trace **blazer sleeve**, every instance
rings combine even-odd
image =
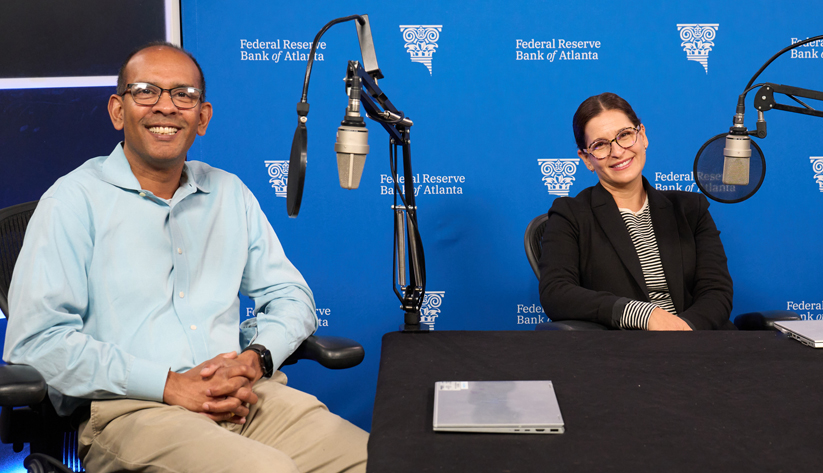
[[[548,219],[543,237],[541,258],[539,263],[540,275],[539,287],[541,303],[549,319],[556,320],[583,320],[595,322],[611,327],[618,327],[617,322],[614,318],[614,308],[619,301],[623,306],[629,299],[604,291],[591,290],[581,286],[581,253],[580,242],[581,224],[570,203],[573,199],[557,198],[548,213]]]
[[[696,329],[713,329],[728,328],[732,308],[733,290],[733,283],[727,267],[727,260],[719,232],[708,210],[709,204],[705,196],[699,193],[698,210],[690,221],[694,231],[695,255],[694,278],[690,288],[686,288],[692,295],[692,304],[678,316],[690,322]]]

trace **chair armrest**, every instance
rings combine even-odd
[[[609,328],[603,325],[593,322],[577,320],[568,320],[564,321],[558,321],[541,323],[535,326],[535,330],[541,331],[548,330],[579,331],[604,330],[609,330]]]
[[[319,336],[312,335],[302,342],[295,352],[284,361],[283,365],[295,364],[299,359],[308,359],[313,360],[325,367],[331,369],[343,369],[356,366],[364,359],[365,352],[361,344],[348,338]]]
[[[741,330],[777,330],[774,326],[774,322],[778,321],[801,320],[801,318],[796,312],[785,310],[773,310],[771,311],[763,311],[746,313],[736,316],[733,322],[736,327]]]
[[[68,469],[63,463],[52,457],[44,454],[36,453],[28,455],[24,460],[24,466],[27,472],[42,472],[65,473],[71,473],[74,471]]]
[[[42,375],[34,368],[27,365],[20,364],[18,365],[0,365],[0,406],[8,407],[29,406],[38,404],[46,397],[47,391],[47,385]]]

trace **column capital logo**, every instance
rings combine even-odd
[[[681,46],[687,55],[687,60],[699,62],[704,68],[707,75],[708,73],[708,59],[709,53],[715,45],[714,40],[720,24],[677,24],[678,31],[680,32]]]
[[[432,59],[438,45],[437,43],[442,29],[442,25],[399,25],[405,43],[405,47],[411,57],[411,61],[424,64],[432,76]]]
[[[575,175],[580,158],[553,158],[551,159],[539,159],[537,160],[543,175],[542,181],[547,188],[549,194],[560,196],[568,196],[570,189],[575,179]]]
[[[430,330],[434,330],[434,326],[436,321],[435,319],[440,315],[442,302],[445,295],[445,291],[426,291],[421,308],[421,324],[425,324],[428,325]]]
[[[275,160],[273,161],[264,161],[267,168],[269,177],[270,177],[269,181],[274,189],[277,197],[287,197],[287,186],[288,180],[289,160]]]
[[[820,192],[823,192],[823,155],[818,157],[810,157],[811,162],[814,175],[814,179],[817,183],[819,187]]]

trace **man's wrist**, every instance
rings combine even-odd
[[[162,401],[167,404],[172,405],[174,404],[175,400],[173,397],[174,393],[174,387],[177,381],[176,377],[180,376],[179,374],[171,370],[169,370],[164,388]]]
[[[251,351],[244,351],[237,357],[240,362],[249,366],[258,374],[262,375],[262,369],[260,365],[259,356],[255,352]]]
[[[271,353],[263,345],[253,344],[246,347],[240,355],[249,356],[253,355],[258,359],[254,366],[256,371],[260,373],[264,377],[269,377],[273,374],[274,368]]]

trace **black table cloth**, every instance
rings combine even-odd
[[[618,331],[596,332],[470,332],[390,333],[384,336],[369,450],[368,472],[573,472],[577,471],[656,472],[816,471],[823,467],[823,351],[807,347],[776,332],[663,332]],[[521,380],[546,379],[553,381],[567,431],[559,435],[435,433],[432,429],[433,391],[435,381]]]

